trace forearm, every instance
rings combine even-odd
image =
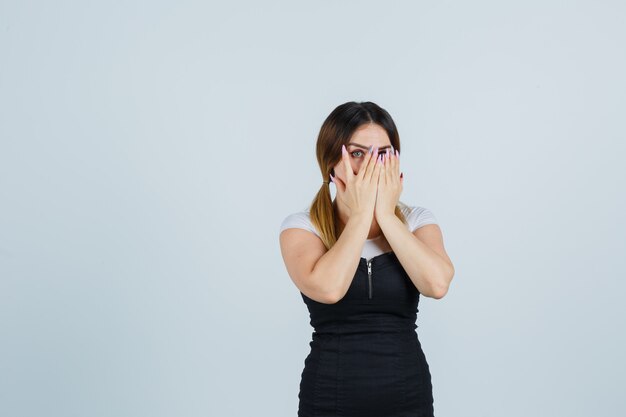
[[[386,238],[401,264],[416,287],[425,297],[440,298],[447,292],[451,268],[449,264],[438,254],[417,238],[395,214],[377,220]]]
[[[359,263],[361,255],[371,224],[371,219],[364,215],[353,215],[349,219],[345,227],[334,246],[321,257],[316,264],[313,271],[314,277],[314,282],[317,282],[327,295],[327,299],[332,302],[339,301],[345,294],[350,286]]]

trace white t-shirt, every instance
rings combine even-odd
[[[421,227],[427,224],[438,224],[437,220],[431,211],[426,208],[417,206],[401,206],[401,209],[407,221],[409,230],[412,232]],[[301,211],[288,215],[281,224],[279,233],[288,228],[300,228],[310,231],[319,237],[320,236],[311,221],[309,208],[306,208]],[[368,260],[377,255],[392,251],[392,249],[382,234],[376,238],[366,240],[361,256]]]

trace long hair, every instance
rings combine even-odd
[[[372,102],[356,102],[352,101],[340,105],[334,109],[322,124],[316,144],[316,156],[324,181],[330,181],[330,174],[335,175],[333,168],[341,159],[342,145],[347,145],[355,131],[361,126],[373,123],[382,127],[386,132],[394,149],[400,150],[400,142],[398,132],[393,119],[387,111]],[[311,204],[310,209],[311,222],[318,231],[325,246],[328,250],[335,244],[338,238],[337,233],[337,223],[336,204],[331,200],[330,185],[324,182]],[[399,202],[395,209],[395,214],[404,224],[408,224],[400,207],[406,207],[405,203]]]

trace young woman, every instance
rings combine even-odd
[[[416,332],[419,295],[439,299],[446,294],[454,273],[454,267],[444,248],[442,233],[432,212],[424,207],[406,205],[398,200],[402,191],[403,175],[400,171],[400,143],[396,126],[388,112],[372,102],[348,102],[337,107],[323,123],[317,141],[317,158],[325,182],[308,209],[288,215],[280,226],[280,247],[288,274],[298,288],[310,314],[310,324],[314,328],[309,354],[305,360],[300,383],[298,417],[305,417],[400,417],[434,416],[431,373]],[[336,199],[332,201],[329,188],[330,180],[336,185]]]

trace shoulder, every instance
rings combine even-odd
[[[403,204],[401,208],[404,215],[407,221],[409,227],[412,232],[418,228],[428,224],[438,224],[438,220],[430,209],[422,206],[412,205],[407,205]]]
[[[286,216],[283,220],[281,224],[279,229],[279,233],[286,229],[293,228],[297,228],[306,230],[310,231],[319,236],[318,232],[313,225],[310,218],[310,213],[308,209],[304,209],[304,210],[297,212],[292,213]]]

